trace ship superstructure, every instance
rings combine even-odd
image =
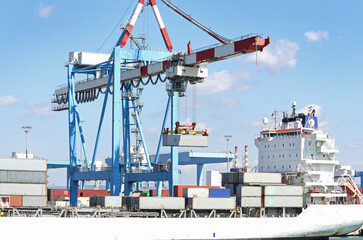
[[[335,140],[333,136],[322,131],[319,127],[315,109],[310,106],[307,114],[303,113],[296,113],[296,102],[293,102],[291,115],[284,112],[281,122],[278,121],[278,111],[273,112],[274,120],[271,125],[265,117],[263,121],[264,125],[259,137],[255,138],[255,144],[258,149],[258,172],[279,172],[284,174],[285,180],[287,184],[302,185],[305,187],[305,204],[338,203],[343,200],[348,195],[342,192],[338,182],[334,180],[334,172],[335,166],[339,164],[336,155],[339,151],[335,145]]]

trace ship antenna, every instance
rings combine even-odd
[[[275,126],[275,130],[277,130],[278,126],[278,110],[275,109],[274,114],[274,120]]]
[[[295,100],[292,104],[293,111],[292,112],[291,117],[295,117],[296,115],[296,104]]]

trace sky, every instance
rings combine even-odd
[[[357,43],[363,38],[362,17],[363,1],[290,1],[284,0],[251,2],[232,0],[220,1],[192,0],[172,0],[174,4],[209,28],[221,35],[231,39],[251,33],[258,33],[271,38],[271,44],[257,55],[251,54],[209,64],[209,76],[203,83],[188,87],[187,96],[180,100],[180,122],[197,121],[198,127],[209,129],[209,148],[194,151],[215,152],[226,152],[225,134],[232,134],[231,146],[239,146],[241,150],[248,144],[250,165],[257,165],[257,152],[254,141],[261,128],[262,118],[271,116],[274,109],[291,112],[291,102],[297,101],[297,109],[304,109],[313,104],[317,110],[320,126],[334,135],[340,152],[337,157],[341,164],[349,164],[358,170],[363,170],[363,125],[362,95],[363,85],[361,74],[363,49]],[[29,136],[29,150],[39,157],[55,160],[68,160],[68,127],[67,112],[51,112],[51,98],[56,86],[67,84],[65,65],[68,59],[68,51],[79,51],[109,53],[121,33],[120,25],[126,21],[137,4],[137,0],[107,1],[101,4],[97,1],[28,1],[22,0],[15,2],[0,0],[0,64],[2,71],[0,94],[0,134],[0,156],[8,156],[15,151],[25,151],[25,134],[21,126],[32,126]],[[156,0],[175,51],[186,51],[186,45],[190,40],[193,49],[216,44],[215,40],[165,6],[161,1]],[[155,153],[168,95],[162,82],[154,86],[146,86],[143,95],[144,106],[141,117],[149,152]],[[92,152],[102,104],[102,98],[92,103],[80,104],[79,109],[84,125],[88,155]],[[166,49],[152,11],[149,6],[135,24],[133,32],[147,35],[147,46],[154,49]],[[97,159],[101,160],[111,155],[111,112],[108,106]],[[195,166],[181,167],[183,185],[195,182]],[[50,184],[60,185],[65,184],[64,172],[49,171]],[[225,165],[206,166],[206,169],[224,169]]]

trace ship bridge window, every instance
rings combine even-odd
[[[294,146],[294,143],[291,144]]]
[[[271,137],[275,137],[276,135],[276,133],[271,133]]]
[[[274,144],[274,147],[276,147],[276,144]]]

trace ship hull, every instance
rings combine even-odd
[[[241,239],[245,240],[250,239],[269,239],[273,240],[282,239],[327,239],[327,237],[347,234],[361,227],[363,223],[363,205],[312,205],[298,216],[290,218],[45,218],[18,218],[14,217],[4,218],[0,218],[1,233],[5,236],[12,236],[12,239],[31,239],[35,237],[39,240],[44,239],[63,239],[67,238],[74,239],[119,239]]]

